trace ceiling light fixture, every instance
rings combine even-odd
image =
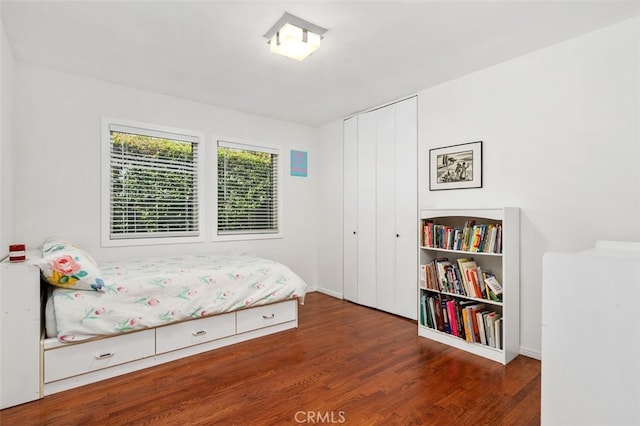
[[[269,41],[271,51],[278,54],[301,61],[320,47],[321,36],[328,30],[285,12],[278,22],[264,35]]]

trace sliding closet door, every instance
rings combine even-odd
[[[358,303],[357,293],[358,289],[358,225],[357,221],[358,181],[357,175],[358,171],[358,116],[345,119],[343,126],[343,160],[344,186],[343,201],[344,205],[343,240],[343,298]]]
[[[394,191],[395,195],[394,212],[397,237],[396,241],[395,288],[395,313],[408,318],[417,319],[417,297],[416,284],[418,280],[418,218],[417,133],[417,98],[414,97],[395,104],[395,170],[396,174]]]

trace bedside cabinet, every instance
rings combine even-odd
[[[28,261],[17,263],[11,263],[7,260],[0,262],[0,409],[35,400],[40,398],[41,357],[40,338],[41,331],[40,318],[40,289],[39,268]]]

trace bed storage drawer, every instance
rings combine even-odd
[[[154,355],[155,351],[155,330],[151,329],[83,343],[49,349],[44,351],[44,382],[48,383],[65,378],[109,367]]]
[[[228,313],[210,317],[187,321],[162,327],[156,328],[156,353],[163,353],[229,336],[234,335],[236,331],[235,326],[235,313]]]
[[[251,309],[236,311],[237,319],[237,333],[241,333],[270,326],[290,321],[296,320],[296,300],[289,301],[251,308]]]

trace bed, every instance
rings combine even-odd
[[[283,264],[244,253],[229,254],[185,255],[96,264],[86,252],[70,243],[57,239],[49,239],[43,246],[43,256],[38,261],[46,287],[44,302],[43,371],[43,395],[49,394],[246,340],[297,327],[297,305],[303,303],[307,288],[303,280]]]

